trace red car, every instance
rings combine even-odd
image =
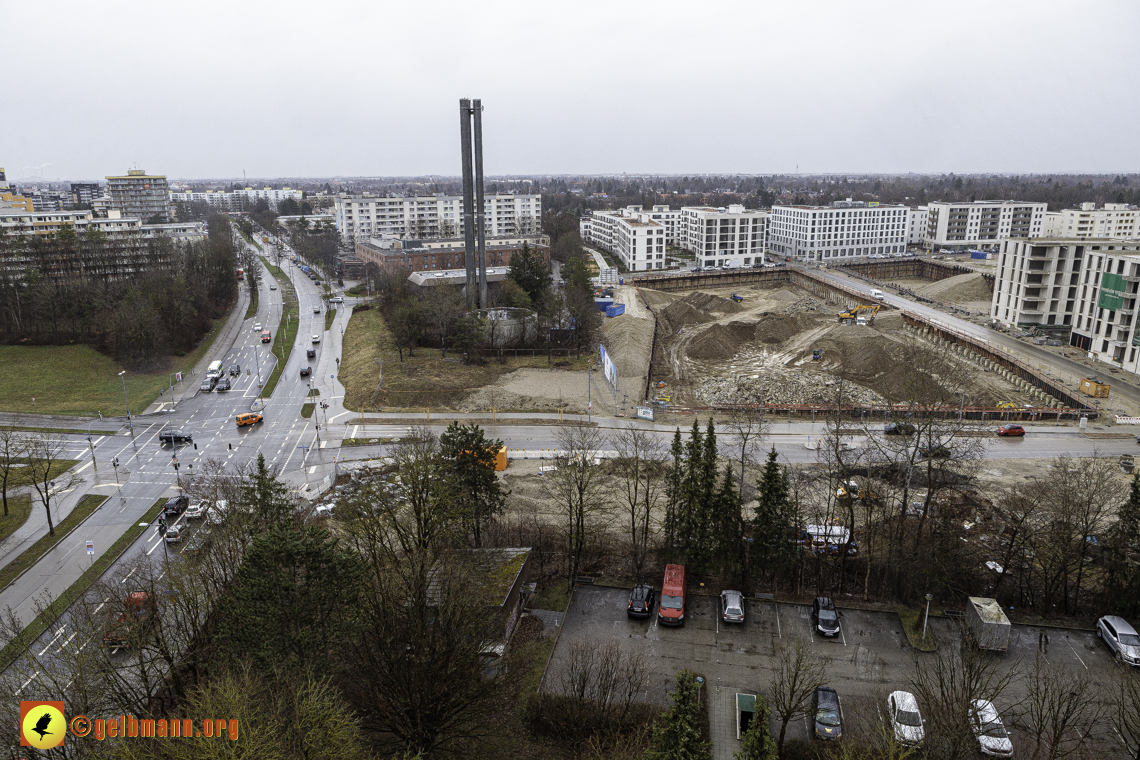
[[[1014,424],[1004,425],[997,428],[996,433],[999,436],[1025,436],[1025,430],[1022,426]]]

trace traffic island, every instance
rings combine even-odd
[[[926,625],[925,638],[923,638],[924,609],[904,606],[897,607],[897,613],[905,633],[913,648],[920,651],[931,652],[937,651],[938,645],[932,627]]]

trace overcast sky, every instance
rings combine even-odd
[[[1102,172],[1140,171],[1140,1],[1062,3],[1054,0],[770,2],[495,1],[185,2],[0,2],[6,76],[0,96],[0,163],[12,178],[84,179],[122,173],[133,165],[174,178],[402,175],[459,173],[458,98],[481,97],[484,103],[485,169],[488,175],[537,173]]]

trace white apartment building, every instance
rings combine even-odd
[[[106,217],[96,217],[91,210],[68,210],[51,212],[10,209],[0,209],[0,233],[11,235],[45,236],[55,234],[70,226],[79,234],[97,230],[110,239],[117,239],[137,234],[144,238],[166,237],[182,242],[204,241],[208,235],[204,222],[193,222],[145,224],[138,217],[125,217],[116,209],[111,209]]]
[[[773,206],[770,219],[769,250],[789,258],[821,261],[884,254],[900,254],[905,252],[909,233],[909,217],[911,209],[901,205],[881,205],[851,201],[837,201],[828,206]]]
[[[627,270],[634,271],[666,268],[666,226],[660,221],[652,219],[649,213],[641,211],[641,206],[632,206],[614,211],[595,211],[591,216],[580,219],[580,231],[584,243],[609,251],[618,257]]]
[[[733,268],[763,265],[768,235],[769,212],[747,208],[742,205],[735,204],[724,208],[700,207],[681,207],[681,222],[684,235],[677,244],[696,255],[698,265],[703,267],[722,266]]]
[[[388,235],[417,239],[459,237],[464,235],[463,196],[378,197],[338,195],[333,203],[337,229],[344,241],[363,240]],[[537,195],[520,195],[501,193],[484,197],[485,233],[487,237],[509,235],[534,235],[541,230],[541,197]]]
[[[928,207],[922,206],[910,209],[907,244],[911,246],[917,246],[922,244],[925,236],[929,213]]]
[[[229,211],[238,211],[262,198],[266,200],[272,209],[277,210],[279,203],[289,197],[299,203],[303,200],[303,191],[289,188],[277,189],[266,187],[261,189],[247,188],[240,190],[225,191],[217,190],[195,191],[170,191],[170,199],[172,203],[205,202],[216,208]]]
[[[1044,233],[1044,218],[1048,203],[992,200],[968,202],[933,202],[928,204],[928,220],[923,245],[931,249],[961,250],[983,248],[996,250],[1003,239],[1041,237]]]
[[[1023,329],[1038,327],[1067,341],[1069,345],[1094,354],[1099,360],[1115,362],[1135,371],[1140,341],[1137,330],[1137,303],[1140,280],[1140,243],[1108,239],[1039,238],[1003,240],[997,260],[996,282],[991,307],[991,319],[1004,325]]]
[[[1122,239],[1140,239],[1140,208],[1125,204],[1105,203],[1101,209],[1097,209],[1094,203],[1082,203],[1079,209],[1067,209],[1047,214],[1051,235],[1056,237],[1086,239],[1091,238]]]

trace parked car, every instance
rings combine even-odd
[[[684,624],[686,587],[686,571],[683,565],[668,564],[665,568],[662,590],[658,610],[658,620],[661,625],[675,625],[679,626]]]
[[[996,434],[999,436],[1025,436],[1025,430],[1021,425],[1013,424],[1001,425],[996,430]]]
[[[209,392],[213,390],[215,386],[216,382],[216,378],[205,378],[200,386],[200,392]]]
[[[814,707],[814,736],[819,739],[826,740],[837,740],[842,738],[843,728],[842,708],[839,697],[835,689],[825,686],[820,686],[815,690]]]
[[[1134,666],[1140,666],[1140,635],[1129,623],[1119,616],[1109,615],[1100,618],[1097,623],[1097,634],[1121,661]]]
[[[888,423],[884,428],[884,435],[913,435],[916,431],[916,427],[909,423]]]
[[[634,587],[631,591],[631,595],[627,607],[627,616],[634,617],[648,617],[652,615],[656,597],[656,592],[652,586],[642,584]]]
[[[745,623],[745,610],[742,593],[735,590],[724,590],[721,594],[721,612],[723,621],[727,623]]]
[[[231,385],[230,381],[228,377],[223,377],[218,379],[216,387],[216,391],[228,391],[231,389]]]
[[[971,727],[979,744],[979,750],[984,755],[1003,757],[1012,757],[1013,753],[1012,741],[996,709],[989,700],[974,700],[971,706],[969,719]]]
[[[913,694],[903,691],[893,691],[888,697],[888,714],[892,730],[896,740],[903,744],[916,747],[922,746],[925,737],[923,723],[917,702]]]
[[[812,619],[817,631],[823,636],[832,637],[840,634],[840,625],[837,612],[833,602],[829,597],[816,597],[813,602]]]
[[[188,506],[185,511],[185,517],[187,520],[196,519],[200,519],[204,517],[207,510],[205,505],[199,502]]]
[[[321,340],[321,338],[319,334],[314,334],[311,339],[312,344],[319,344]]]
[[[310,348],[308,348],[306,352],[306,356],[311,359],[316,357],[316,349]]]
[[[300,369],[300,377],[310,376],[312,371],[311,366],[305,366]]]
[[[949,458],[951,455],[950,449],[943,445],[938,445],[931,447],[927,447],[925,446],[920,449],[920,455],[925,458]]]
[[[241,372],[241,368],[239,364],[232,364],[229,369],[229,376],[240,376]]]
[[[193,441],[192,434],[178,429],[167,429],[160,432],[159,436],[160,444],[169,443],[185,443]]]
[[[180,525],[174,525],[167,528],[164,538],[166,543],[177,543],[183,541],[183,527]]]
[[[205,536],[209,534],[198,533],[184,543],[182,553],[199,554],[205,548],[206,542]]]

